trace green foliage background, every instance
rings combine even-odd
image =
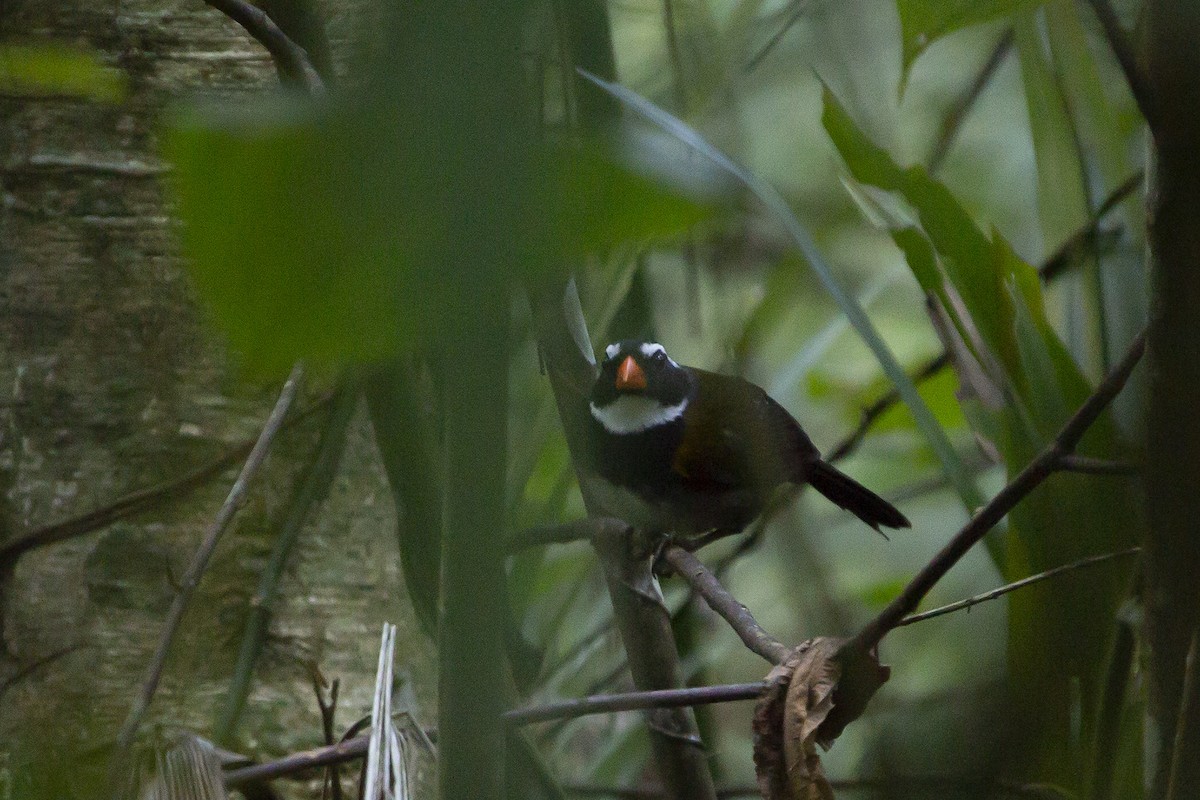
[[[1070,256],[1067,274],[1043,290],[1036,271],[1140,165],[1143,142],[1135,111],[1096,25],[1076,2],[839,2],[636,2],[609,4],[611,26],[625,122],[602,140],[570,143],[570,111],[583,93],[600,91],[565,66],[555,11],[538,7],[525,31],[543,124],[510,197],[530,226],[511,230],[522,267],[490,280],[511,296],[506,512],[510,531],[583,514],[546,381],[539,374],[524,286],[573,271],[594,343],[634,336],[658,339],[683,363],[740,373],[768,388],[826,449],[853,428],[863,407],[895,382],[910,405],[888,412],[844,469],[899,503],[915,526],[886,543],[808,493],[771,522],[762,546],[731,564],[723,576],[765,627],[786,641],[851,632],[888,600],[987,496],[1045,445],[1144,321],[1145,290],[1137,264],[1143,245],[1136,198],[1105,219],[1116,233]],[[324,109],[293,99],[246,112],[194,110],[176,120],[167,139],[198,288],[218,325],[252,370],[271,375],[301,357],[323,368],[404,353],[444,371],[443,351],[468,313],[457,300],[479,273],[435,258],[463,228],[455,194],[430,193],[438,178],[388,108],[411,114],[381,72]],[[1128,725],[1119,751],[1095,751],[1103,670],[1130,575],[1127,564],[1100,568],[961,614],[896,632],[882,646],[894,679],[826,759],[833,777],[960,775],[1012,770],[1023,780],[1084,789],[1099,758],[1120,763],[1123,786],[1137,786],[1137,725]],[[619,644],[608,628],[609,607],[592,553],[582,544],[519,554],[509,567],[513,622],[538,656],[514,665],[518,693],[530,701],[626,687]],[[934,592],[935,604],[1139,539],[1136,485],[1120,478],[1059,475],[1040,489]],[[628,786],[644,772],[645,736],[637,717],[617,715],[540,728],[532,737],[566,782]],[[755,679],[766,670],[672,582],[667,585],[693,682],[711,683]],[[702,712],[721,784],[752,783],[748,708],[723,707]],[[1126,400],[1083,441],[1085,455],[1124,460],[1137,433],[1135,405]],[[955,347],[958,381],[944,374],[915,387],[904,376],[942,349],[938,329]],[[998,45],[1005,55],[969,109],[958,104]],[[929,163],[939,136],[955,133],[943,161]],[[474,136],[488,137],[490,119],[463,119]],[[709,555],[719,561],[737,543],[724,543]]]

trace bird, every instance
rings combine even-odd
[[[780,485],[808,485],[876,530],[911,527],[909,520],[892,505],[820,457],[820,452],[798,422],[760,387],[744,379],[675,363],[660,343],[624,339],[608,346],[588,398],[587,462],[594,476],[589,489],[601,511],[637,527],[670,536],[716,538],[737,533],[761,514]]]

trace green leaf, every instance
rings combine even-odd
[[[665,238],[679,234],[711,216],[714,211],[714,203],[698,201],[622,163],[598,141],[588,145],[552,149],[546,155],[547,166],[540,188],[543,193],[531,222],[536,223],[530,238],[542,236],[548,248],[544,256],[551,263],[601,252],[619,244]]]
[[[419,337],[432,335],[455,322],[444,311],[454,307],[463,277],[439,255],[457,233],[461,199],[449,202],[436,165],[427,164],[407,145],[397,127],[359,104],[345,103],[321,112],[301,100],[279,97],[237,111],[195,110],[176,119],[165,140],[166,156],[176,167],[173,177],[185,226],[184,239],[196,288],[219,326],[252,372],[271,374],[285,370],[299,357],[321,366],[385,359]],[[512,186],[508,201],[522,209],[520,230],[515,230],[522,271],[507,281],[558,268],[565,262],[620,244],[676,234],[706,217],[713,209],[622,165],[597,148],[552,148],[534,156],[523,173],[529,184]]]
[[[336,118],[320,117],[310,105],[280,98],[237,113],[193,112],[175,122],[165,141],[166,157],[175,165],[174,182],[185,227],[184,240],[195,285],[217,323],[254,372],[272,373],[301,357],[329,366],[345,359],[380,359],[393,353],[416,332],[420,319],[401,310],[406,306],[419,314],[424,307],[414,269],[429,238],[443,232],[448,223],[430,209],[414,208],[386,185],[395,165],[365,161],[346,147],[349,130]],[[395,229],[401,219],[407,223],[408,232]],[[410,206],[400,213],[391,203]]]
[[[824,98],[823,124],[856,180],[886,190],[900,193],[916,212],[925,236],[939,257],[938,262],[970,313],[973,328],[980,336],[963,336],[978,358],[986,362],[993,355],[1009,366],[1015,364],[1016,355],[1010,322],[1011,310],[1003,285],[993,267],[992,243],[980,230],[965,209],[946,187],[929,176],[922,167],[900,168],[884,149],[876,145],[864,135],[832,93],[826,90]],[[940,293],[948,311],[960,323],[953,305],[942,292],[927,249],[913,233],[892,235],[906,255],[916,258],[909,265],[923,288]],[[985,345],[988,352],[980,352],[980,344]]]
[[[962,408],[956,396],[958,381],[953,371],[947,368],[921,383],[919,387],[920,392],[941,426],[947,430],[961,430],[967,425]],[[911,415],[905,406],[893,405],[876,420],[872,428],[876,432],[901,429],[911,429],[915,427]],[[864,407],[881,393],[876,387],[869,394],[865,394],[863,403],[859,407]]]
[[[102,64],[94,54],[57,45],[0,45],[0,92],[13,95],[65,95],[112,103],[121,102],[127,91],[127,77],[123,71]]]
[[[929,46],[940,37],[969,26],[994,20],[1020,10],[1034,7],[1040,4],[1041,0],[896,0],[902,31],[904,67],[906,72],[911,64]]]
[[[1042,38],[1033,13],[1019,15],[1014,26],[1016,47],[1019,57],[1037,163],[1039,212],[1044,236],[1048,247],[1054,247],[1087,222],[1089,215],[1083,172],[1074,124],[1068,112],[1056,74],[1043,51]]]

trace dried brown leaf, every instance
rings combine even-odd
[[[772,670],[766,678],[768,685],[759,702],[753,721],[755,766],[760,791],[766,800],[833,800],[832,789],[824,775],[817,749],[818,729],[831,710],[840,668],[835,658],[842,642],[832,638],[818,638],[802,643],[784,663]]]
[[[753,718],[754,758],[759,788],[764,800],[833,800],[832,788],[824,773],[817,747],[828,748],[846,726],[860,715],[872,695],[889,677],[889,668],[880,665],[873,653],[865,653],[847,645],[847,640],[827,636],[806,641],[797,647],[786,661],[766,676],[767,687],[761,696]]]

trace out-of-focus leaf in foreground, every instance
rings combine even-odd
[[[941,37],[971,25],[987,22],[1023,9],[1039,5],[1044,0],[897,0],[897,7],[901,21],[903,54],[905,71],[928,46]]]
[[[103,64],[93,55],[84,51],[56,45],[8,45],[0,46],[0,92],[11,95],[64,95],[114,103],[123,99],[127,89],[127,80],[123,72]]]
[[[319,366],[388,357],[418,337],[433,335],[453,321],[443,313],[464,280],[463,265],[441,263],[441,243],[457,235],[460,213],[439,181],[438,168],[408,146],[398,123],[360,103],[342,102],[320,110],[302,99],[280,96],[238,109],[191,109],[176,118],[166,138],[166,156],[176,166],[174,177],[194,283],[217,323],[252,372],[274,374],[301,357]],[[512,231],[523,254],[521,274],[505,276],[511,282],[557,268],[571,259],[629,241],[639,242],[680,232],[707,216],[712,207],[620,164],[599,146],[550,146],[527,159],[522,185],[512,186],[511,201],[522,209],[520,229]]]

